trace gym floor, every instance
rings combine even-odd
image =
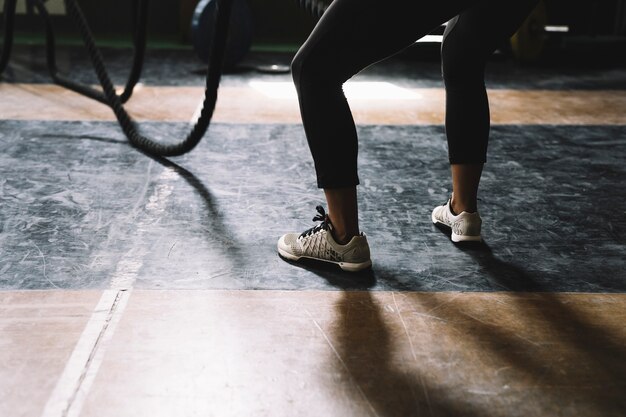
[[[189,154],[169,160],[153,159],[129,147],[109,108],[49,83],[41,46],[19,46],[0,86],[0,416],[472,416],[625,416],[626,400],[626,71],[625,65],[548,66],[522,67],[505,58],[493,58],[487,73],[493,127],[481,194],[484,245],[456,246],[430,222],[430,210],[447,199],[450,189],[444,128],[444,95],[438,62],[401,55],[369,68],[345,86],[360,133],[360,221],[372,248],[373,270],[353,275],[314,263],[298,266],[279,259],[275,243],[282,233],[311,228],[316,205],[322,203],[289,75],[258,72],[259,65],[288,64],[289,54],[253,53],[240,69],[223,77],[214,122],[202,142]],[[147,134],[166,141],[184,137],[203,97],[203,67],[188,50],[151,50],[142,80],[128,106]],[[60,50],[59,65],[76,80],[96,82],[82,49],[67,47]],[[123,85],[132,56],[128,50],[104,50],[114,80]]]

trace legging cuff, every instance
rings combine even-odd
[[[319,176],[317,178],[317,184],[318,188],[323,189],[327,189],[344,188],[353,187],[359,185],[359,178],[356,176],[351,178],[347,177],[335,178],[323,178]]]
[[[486,158],[449,158],[449,162],[451,165],[462,164],[483,164],[487,163]]]

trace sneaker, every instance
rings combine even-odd
[[[432,212],[432,222],[437,225],[442,225],[451,229],[451,240],[454,242],[464,242],[468,241],[478,242],[482,241],[481,234],[481,227],[482,221],[478,212],[471,213],[464,211],[457,215],[453,214],[450,206],[451,202],[450,198],[445,204],[437,207]]]
[[[322,221],[319,225],[313,227],[300,234],[296,233],[289,233],[282,236],[279,240],[277,245],[280,256],[289,260],[296,261],[305,258],[336,264],[343,270],[354,272],[370,267],[371,263],[369,246],[365,235],[354,236],[347,244],[343,245],[336,242],[332,235],[332,225],[322,206],[315,207],[319,214],[314,217],[312,221]]]

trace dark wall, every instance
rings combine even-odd
[[[123,35],[129,33],[130,28],[131,6],[132,2],[128,0],[108,0],[105,2],[96,2],[88,0],[81,0],[80,3],[85,13],[90,19],[90,23],[94,31],[104,34],[110,35],[114,35],[118,34]],[[165,36],[176,36],[180,31],[178,18],[180,7],[178,0],[151,0],[149,10],[149,27],[150,33],[159,33]]]
[[[549,24],[559,24],[568,25],[572,33],[578,35],[596,36],[599,35],[626,35],[626,7],[624,7],[622,0],[588,0],[582,1],[560,0],[545,0]]]
[[[314,22],[297,4],[295,0],[238,0],[241,1],[246,1],[250,7],[254,22],[254,42],[259,43],[302,43],[306,38],[314,26]],[[198,2],[197,0],[178,0],[184,3],[192,3],[191,8],[188,4],[183,6],[186,10],[183,14],[181,21],[181,25],[183,33],[188,30],[189,24],[193,10]]]
[[[314,26],[314,21],[299,8],[294,0],[250,0],[250,3],[255,21],[255,33],[257,41],[279,41],[300,43],[304,41]]]
[[[108,0],[104,2],[96,2],[89,0],[78,0],[80,5],[94,33],[102,35],[118,35],[123,36],[128,34],[130,30],[131,8],[131,0]],[[154,0],[150,2],[149,17],[149,25],[151,33],[157,33],[161,32],[166,36],[172,36],[179,33],[179,23],[177,17],[179,13],[179,0]],[[17,15],[15,28],[19,32],[26,32],[43,33],[41,17],[34,15]],[[55,31],[61,34],[77,33],[76,29],[66,16],[57,16],[53,15],[52,19]]]
[[[295,0],[247,0],[251,8],[254,21],[254,43],[302,43],[314,25],[312,20],[297,6]],[[191,14],[199,0],[151,0],[149,11],[149,31],[151,39],[161,39],[166,38],[188,43]],[[104,2],[89,0],[78,0],[96,37],[109,37],[124,38],[130,35],[131,17],[131,0],[108,0]],[[16,17],[16,30],[20,33],[43,34],[41,22],[39,16],[27,16],[21,15]],[[54,28],[59,35],[77,35],[77,31],[66,16],[53,16]]]
[[[619,8],[620,0],[586,0],[582,1],[560,0],[545,0],[548,12],[548,21],[553,24],[568,24],[574,34],[593,35],[626,35],[626,7]],[[255,43],[301,43],[312,29],[314,23],[296,4],[296,0],[246,0],[251,7],[255,24]],[[166,38],[187,43],[192,11],[199,0],[151,0],[150,5],[150,29],[151,39]],[[127,37],[130,32],[130,0],[109,0],[105,1],[79,0],[93,30],[97,36]],[[22,16],[16,18],[16,31],[23,33],[42,34],[41,20],[35,16]],[[55,28],[59,34],[75,34],[76,30],[66,17],[54,17]]]

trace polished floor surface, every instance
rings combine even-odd
[[[437,63],[399,57],[370,68],[345,86],[359,126],[361,224],[370,241],[374,265],[371,271],[351,275],[317,264],[294,265],[278,258],[274,244],[281,233],[307,229],[323,196],[317,188],[289,74],[261,74],[253,64],[288,63],[287,56],[257,54],[248,61],[250,68],[224,76],[213,126],[195,151],[169,161],[150,158],[130,148],[107,107],[50,84],[38,47],[19,47],[0,85],[0,415],[15,416],[369,416],[623,416],[626,408],[626,182],[626,68],[618,66],[519,67],[503,58],[490,63],[487,76],[493,124],[480,201],[485,245],[454,246],[447,235],[430,224],[430,210],[450,193],[443,123],[444,97]],[[128,105],[147,133],[168,142],[184,135],[201,102],[203,77],[198,65],[185,51],[155,51],[149,56],[143,81]],[[61,63],[77,79],[94,82],[79,49],[63,50]],[[105,50],[116,81],[124,83],[128,51]]]

